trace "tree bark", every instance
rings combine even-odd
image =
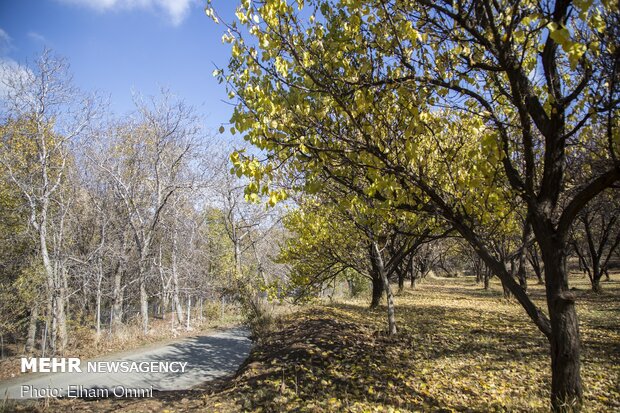
[[[580,335],[575,305],[575,296],[570,290],[568,284],[568,275],[566,263],[566,242],[558,241],[556,234],[541,233],[544,229],[539,225],[537,237],[545,267],[545,276],[546,292],[551,328],[550,342],[551,352],[552,376],[551,401],[554,411],[563,412],[580,411],[583,395],[582,384],[580,374]]]
[[[127,260],[126,257],[128,240],[126,232],[123,236],[121,251],[122,251],[122,256],[118,259],[114,273],[113,286],[113,292],[111,314],[111,323],[110,327],[112,332],[114,332],[122,325],[124,296],[123,277],[125,272]]]
[[[383,282],[379,274],[374,270],[371,271],[372,281],[372,298],[370,306],[371,310],[377,308],[380,304],[383,293],[384,287]]]
[[[116,331],[122,323],[122,314],[123,300],[124,290],[122,287],[122,278],[123,272],[122,265],[120,261],[114,274],[113,299],[112,307],[111,328],[112,331]]]
[[[527,283],[526,262],[526,256],[527,250],[526,245],[530,236],[531,228],[528,220],[525,221],[522,240],[522,246],[518,256],[518,262],[517,277],[520,285],[526,292],[528,287]]]
[[[528,255],[529,261],[533,268],[537,278],[539,286],[544,284],[543,274],[543,270],[541,266],[539,258],[538,253],[535,246],[533,245],[530,250]]]
[[[140,311],[142,327],[143,334],[147,335],[148,331],[149,320],[148,309],[148,295],[146,289],[146,283],[145,274],[140,270],[139,279],[140,305]]]
[[[504,299],[508,299],[507,300],[511,298],[511,292],[508,285],[507,284],[503,278],[499,277],[501,282],[503,291],[503,295]],[[511,272],[511,278],[512,276],[512,270]]]
[[[393,299],[393,295],[390,287],[389,280],[386,273],[385,268],[379,247],[376,241],[371,242],[373,262],[376,270],[379,274],[383,283],[383,287],[386,293],[387,304],[388,332],[389,335],[395,335],[397,332]]]
[[[172,279],[172,295],[173,305],[176,311],[176,317],[180,325],[183,320],[183,311],[179,296],[179,281],[178,276],[177,253],[178,255],[177,246],[177,233],[176,224],[174,224],[172,239],[172,255],[171,259]]]
[[[511,298],[511,292],[509,287],[507,283],[502,277],[499,277],[502,285],[504,299],[508,299],[507,300]],[[515,277],[516,271],[516,267],[514,259],[513,258],[510,262],[510,277],[514,279]]]
[[[489,269],[487,268],[484,273],[484,288],[485,290],[489,290],[490,284],[489,286],[490,282],[491,274]]]
[[[30,316],[28,331],[24,350],[26,354],[31,354],[35,346],[36,335],[38,318],[39,314],[39,306],[36,302],[32,309]]]
[[[67,318],[66,300],[67,292],[67,279],[66,268],[63,267],[57,270],[58,276],[58,287],[56,293],[56,307],[55,305],[56,314],[57,340],[58,340],[56,348],[57,354],[63,355],[68,343]]]
[[[191,297],[188,293],[187,302],[187,313],[186,326],[186,330],[188,330],[190,329],[190,325],[191,307]]]
[[[96,306],[95,323],[97,336],[101,333],[101,305],[102,291],[101,287],[103,276],[103,272],[102,261],[101,257],[98,257],[97,264],[97,279],[96,302]]]
[[[60,276],[57,266],[52,261],[49,254],[47,234],[47,211],[49,203],[49,199],[43,199],[42,203],[41,220],[38,224],[40,254],[43,262],[43,266],[46,274],[49,300],[52,304],[51,309],[51,314],[47,314],[51,319],[51,332],[50,347],[55,355],[57,351],[64,352],[63,343],[66,342],[66,325],[62,324],[66,322],[64,315],[64,308],[61,311],[60,307],[64,307],[64,300],[60,298],[61,292],[61,285]],[[61,343],[56,342],[59,336],[63,336],[63,331],[65,336]]]

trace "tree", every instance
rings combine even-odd
[[[63,196],[64,182],[72,163],[71,145],[84,135],[93,116],[94,104],[92,99],[81,97],[79,91],[72,86],[67,61],[54,56],[47,48],[37,59],[35,67],[5,79],[5,86],[8,91],[3,108],[4,123],[0,161],[5,169],[9,178],[19,189],[29,210],[29,223],[38,235],[38,249],[45,274],[47,290],[47,311],[51,334],[50,344],[54,352],[62,353],[67,345],[67,321],[66,317],[67,281],[63,255],[64,221],[69,201]]]
[[[140,311],[143,333],[148,334],[149,318],[149,294],[147,287],[154,245],[163,215],[179,190],[192,188],[192,178],[185,171],[197,145],[196,141],[199,136],[199,130],[196,117],[191,108],[181,102],[175,102],[169,94],[164,93],[159,101],[154,100],[148,104],[136,100],[138,110],[136,118],[110,128],[105,144],[108,148],[99,152],[108,158],[96,160],[99,168],[106,173],[123,207],[123,218],[130,230],[137,256],[137,279],[139,290]],[[179,304],[177,299],[177,314],[179,310]]]
[[[300,207],[288,213],[284,218],[283,222],[290,235],[283,244],[277,260],[288,265],[292,268],[281,295],[292,295],[298,301],[317,295],[325,284],[329,283],[351,270],[363,276],[373,284],[371,308],[376,308],[383,293],[383,284],[379,278],[373,276],[368,257],[368,249],[363,237],[348,218],[339,213],[333,205],[315,200],[307,199],[301,203]]]
[[[244,191],[245,183],[229,173],[230,169],[226,168],[226,172],[219,176],[218,188],[214,191],[218,200],[218,205],[222,214],[220,222],[223,226],[228,239],[232,245],[234,267],[228,272],[227,295],[239,298],[249,314],[250,318],[264,316],[265,298],[264,289],[269,284],[263,263],[257,249],[257,244],[268,235],[270,231],[280,223],[275,209],[267,210],[255,203]]]
[[[579,214],[572,232],[572,245],[591,282],[593,291],[601,293],[600,282],[603,274],[607,273],[611,258],[620,245],[620,226],[618,222],[618,216],[620,212],[620,204],[618,200],[618,194],[612,190],[608,190],[585,207]]]
[[[552,375],[551,402],[556,411],[580,409],[582,397],[579,333],[574,297],[569,288],[566,259],[570,228],[580,210],[592,199],[620,178],[617,135],[618,111],[618,10],[611,2],[544,1],[540,2],[437,1],[299,1],[296,6],[275,0],[263,2],[244,1],[223,39],[233,44],[228,74],[218,71],[238,103],[231,122],[249,141],[270,154],[266,163],[251,157],[237,161],[237,170],[256,179],[253,190],[270,193],[258,184],[284,162],[291,171],[304,171],[310,188],[316,175],[323,172],[353,191],[363,192],[398,209],[436,214],[455,228],[511,292],[550,343]],[[500,258],[495,255],[477,228],[502,221],[510,201],[518,198],[524,206],[544,264],[548,317],[537,308]],[[606,131],[596,144],[600,152],[600,166],[582,179],[565,174],[566,167],[578,147],[583,147],[587,128],[600,126]],[[342,172],[355,167],[367,181],[362,185]],[[310,11],[296,12],[306,5]]]

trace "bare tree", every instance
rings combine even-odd
[[[137,111],[134,118],[110,128],[106,144],[109,145],[108,157],[99,161],[98,165],[108,176],[123,206],[124,218],[131,232],[136,253],[138,266],[136,277],[139,288],[140,310],[143,332],[148,333],[149,294],[146,288],[152,264],[150,256],[153,252],[155,236],[162,220],[162,215],[171,203],[174,194],[180,190],[191,188],[193,183],[184,172],[192,153],[196,147],[200,131],[193,110],[182,102],[175,102],[168,93],[164,92],[160,100],[151,100],[148,104],[136,98]]]
[[[94,99],[83,97],[73,85],[67,62],[63,59],[55,56],[47,48],[37,59],[32,70],[23,70],[3,80],[7,93],[2,115],[5,125],[0,161],[8,172],[8,176],[21,191],[30,211],[29,223],[37,234],[39,251],[46,277],[47,291],[48,322],[51,334],[50,344],[54,352],[62,353],[67,344],[66,297],[67,280],[61,252],[63,239],[64,219],[67,212],[68,200],[61,195],[67,172],[72,165],[71,146],[84,136],[94,115]]]
[[[601,292],[600,282],[603,275],[608,273],[609,265],[614,253],[620,245],[620,224],[617,219],[620,212],[620,204],[617,191],[609,189],[585,207],[579,214],[572,232],[572,246],[591,282],[593,291]]]

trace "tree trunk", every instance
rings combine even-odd
[[[143,333],[144,335],[148,334],[149,324],[149,299],[147,289],[146,280],[148,268],[148,260],[152,238],[150,233],[148,236],[142,237],[143,241],[136,244],[139,246],[139,255],[138,272],[139,288],[140,310],[141,320]]]
[[[393,298],[393,294],[390,287],[388,278],[385,274],[384,271],[382,277],[386,293],[388,316],[388,335],[397,335],[397,329],[395,317],[395,312]]]
[[[570,290],[568,284],[568,275],[566,265],[566,245],[555,240],[551,235],[544,238],[538,234],[542,256],[545,268],[546,293],[551,326],[550,346],[551,350],[552,377],[551,400],[554,411],[563,412],[580,411],[583,394],[580,373],[580,336],[577,316],[575,306],[575,296]]]
[[[501,277],[499,277],[502,285],[503,291],[503,295],[504,299],[510,299],[511,297],[511,292],[508,286]],[[512,274],[511,275],[512,277]]]
[[[543,273],[543,269],[542,269],[539,257],[538,252],[535,245],[532,245],[529,250],[528,259],[536,275],[539,285],[544,285]]]
[[[503,293],[503,298],[508,300],[509,299],[510,299],[512,294],[508,285],[503,278],[498,275],[498,279],[499,278],[502,285]],[[510,277],[514,279],[516,274],[516,269],[515,260],[511,258],[510,263],[510,272],[509,270]]]
[[[410,269],[410,286],[413,290],[416,286],[418,276],[413,257],[410,261],[409,265]]]
[[[47,314],[51,322],[51,336],[49,346],[52,350],[52,354],[56,354],[57,350],[63,351],[62,342],[59,349],[57,341],[59,330],[63,329],[60,325],[60,313],[59,306],[64,306],[63,300],[59,299],[61,283],[59,277],[57,265],[53,264],[49,254],[47,239],[47,200],[43,200],[43,206],[41,214],[41,221],[38,226],[39,234],[39,244],[41,257],[43,262],[43,266],[46,274],[48,293],[48,299],[51,304],[51,312]],[[62,319],[64,322],[64,311]]]
[[[484,288],[485,290],[489,290],[490,284],[491,273],[489,269],[487,268],[484,273]]]
[[[542,274],[542,270],[538,262],[534,263],[535,262],[531,262],[533,268],[538,281],[539,286],[544,284],[544,280]]]
[[[388,335],[395,335],[397,332],[393,299],[393,295],[390,287],[389,280],[386,273],[385,268],[379,247],[376,241],[373,241],[371,245],[372,250],[373,262],[376,270],[379,274],[383,283],[383,287],[386,293],[387,305],[388,327]]]
[[[187,312],[186,329],[188,330],[190,329],[190,325],[191,307],[191,297],[192,296],[188,295],[187,300]]]
[[[377,308],[380,304],[383,293],[384,287],[383,282],[380,276],[375,270],[371,271],[372,279],[372,300],[370,306],[371,310]]]
[[[44,328],[42,332],[41,333],[41,343],[42,341],[41,348],[41,357],[45,357],[46,352],[47,348],[48,338],[49,325],[49,321],[47,320],[46,320]]]
[[[242,272],[241,257],[241,241],[238,236],[236,228],[233,223],[233,237],[234,255],[234,259],[236,275],[238,277],[240,277]],[[230,278],[228,282],[231,282]]]
[[[590,257],[592,266],[591,271],[591,275],[590,279],[593,292],[601,294],[602,291],[600,283],[603,274],[600,267],[600,256],[594,255],[597,252],[591,251],[591,255]]]
[[[520,285],[524,291],[527,291],[527,276],[525,264],[526,264],[526,258],[527,250],[526,246],[531,232],[531,226],[529,222],[529,218],[525,220],[522,238],[522,244],[521,249],[518,256],[518,263],[517,276]]]
[[[39,306],[35,303],[32,309],[30,316],[27,338],[24,350],[26,354],[31,354],[35,346],[36,334],[37,326],[39,311]]]
[[[58,331],[57,327],[58,323],[58,312],[56,308],[58,304],[58,300],[54,296],[52,299],[52,311],[50,315],[50,336],[49,341],[50,355],[56,355],[57,347],[57,336]]]
[[[122,287],[122,281],[124,269],[124,261],[122,258],[118,263],[114,274],[113,289],[112,305],[111,314],[111,324],[110,329],[115,332],[122,323],[122,316],[123,300],[124,290]]]
[[[580,375],[580,349],[578,320],[576,315],[574,297],[570,291],[555,287],[556,293],[549,305],[550,317],[552,329],[551,348],[552,370],[552,403],[555,411],[569,411],[578,410],[582,399],[582,385]]]
[[[116,330],[123,322],[123,297],[124,289],[122,288],[123,276],[123,272],[119,268],[114,274],[114,289],[112,293],[112,316],[110,322],[112,331],[116,331]]]
[[[142,272],[139,276],[140,304],[140,311],[142,326],[143,334],[147,335],[148,331],[148,327],[149,323],[148,316],[148,295],[146,289],[146,283],[145,276]]]
[[[57,327],[58,331],[57,336],[58,343],[57,344],[57,354],[63,355],[68,343],[67,322],[65,302],[66,304],[66,290],[64,286],[62,286],[59,293],[57,297],[57,303],[56,307],[57,313]]]
[[[97,279],[96,302],[96,311],[95,320],[96,332],[99,337],[101,330],[101,303],[102,293],[101,286],[103,277],[103,273],[102,260],[100,256],[97,261],[98,261],[97,266]]]
[[[182,323],[183,319],[183,311],[179,296],[179,289],[178,274],[176,270],[176,264],[173,264],[173,269],[172,282],[173,286],[172,299],[173,306],[175,310],[175,314],[179,323]]]
[[[52,350],[51,351],[52,355],[53,353],[52,335],[53,331],[53,323],[54,303],[52,299],[48,299],[46,304],[45,325],[42,335],[41,339],[42,343],[42,353],[41,357],[45,357],[46,352],[49,346]]]
[[[179,285],[178,272],[177,257],[178,253],[177,234],[176,222],[174,225],[172,237],[172,257],[171,255],[172,284],[173,304],[175,308],[177,318],[180,325],[183,320],[183,311],[179,296]]]
[[[403,292],[404,290],[405,272],[406,271],[398,271],[398,292],[399,294]]]

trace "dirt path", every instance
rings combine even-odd
[[[107,356],[99,361],[130,362],[125,364],[131,366],[132,362],[149,364],[139,364],[145,370],[152,370],[154,365],[159,366],[161,362],[169,364],[174,371],[162,372],[86,372],[86,361],[82,360],[81,365],[82,372],[37,374],[26,374],[12,380],[0,382],[0,399],[25,399],[42,398],[48,396],[62,396],[81,397],[94,395],[100,397],[107,392],[109,396],[119,397],[122,391],[124,397],[132,397],[132,392],[139,392],[138,397],[148,397],[148,391],[182,390],[189,389],[204,382],[233,373],[248,356],[251,346],[248,329],[237,327],[206,335],[193,337],[160,346],[151,346],[115,356]]]

